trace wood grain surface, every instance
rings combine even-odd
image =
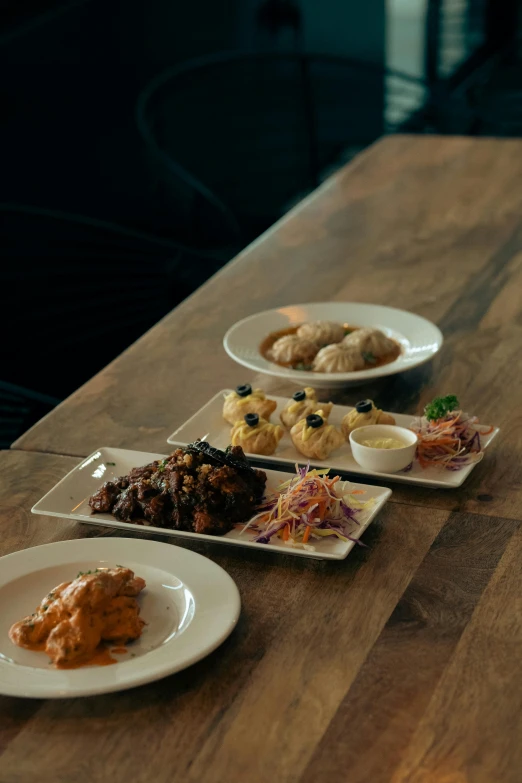
[[[118,694],[55,702],[0,697],[0,783],[24,783],[37,777],[46,783],[90,783],[94,781],[179,783],[351,781],[422,781],[440,769],[464,771],[466,781],[514,780],[519,757],[520,695],[517,651],[520,643],[520,538],[517,521],[389,503],[363,537],[368,548],[356,548],[345,562],[321,562],[189,541],[175,543],[206,555],[228,570],[241,592],[242,614],[236,631],[214,654],[186,671],[150,685]],[[29,514],[32,504],[78,462],[75,458],[11,450],[0,455],[0,554],[68,538],[133,534]],[[477,752],[486,771],[502,760],[503,777],[488,777],[476,759]],[[479,732],[489,732],[490,742],[484,745]]]
[[[447,492],[395,485],[392,499],[363,536],[368,548],[356,548],[344,562],[325,563],[192,541],[174,543],[206,555],[229,571],[241,592],[242,612],[237,629],[216,652],[191,668],[158,683],[112,695],[54,702],[0,698],[0,783],[129,783],[346,783],[517,783],[521,780],[522,678],[518,659],[522,638],[522,479],[522,417],[520,412],[522,315],[522,141],[398,136],[379,142],[346,167],[51,414],[0,456],[0,556],[30,546],[71,538],[134,534],[29,514],[31,506],[82,457],[102,445],[165,452],[167,436],[219,389],[252,379],[272,394],[294,391],[275,379],[254,378],[227,358],[221,344],[225,330],[238,319],[262,309],[300,302],[327,300],[372,302],[410,309],[438,323],[446,340],[436,360],[412,371],[330,396],[342,404],[370,395],[385,409],[414,413],[437,393],[457,392],[467,409],[502,428],[498,440],[461,489]]]
[[[469,410],[502,428],[502,436],[462,490],[453,493],[397,487],[393,501],[516,518],[522,499],[522,485],[517,465],[522,458],[522,417],[514,411],[522,379],[522,362],[518,361],[522,334],[522,141],[431,137],[396,136],[386,138],[362,154],[233,261],[130,348],[15,443],[14,448],[84,456],[102,445],[164,452],[167,437],[218,390],[252,379],[252,374],[229,359],[221,346],[224,333],[235,321],[260,310],[298,302],[336,300],[371,302],[409,309],[438,323],[446,342],[434,362],[367,386],[330,394],[336,402],[353,403],[362,396],[372,396],[383,409],[415,413],[435,394],[456,392]],[[259,376],[256,380],[268,390],[285,394],[295,389],[277,380]]]

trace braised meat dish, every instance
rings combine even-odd
[[[97,569],[93,572],[81,573],[71,582],[64,583],[56,587],[45,596],[33,614],[14,624],[9,631],[10,640],[16,645],[34,650],[45,650],[52,662],[59,666],[69,666],[89,663],[102,641],[124,644],[140,637],[144,623],[140,616],[140,608],[136,598],[145,586],[145,580],[135,576],[132,570],[124,567],[110,569]]]
[[[90,498],[89,504],[94,513],[111,513],[119,520],[146,525],[207,534],[222,535],[231,530],[234,525],[248,520],[253,514],[264,493],[267,474],[251,467],[240,446],[229,447],[225,452],[214,448],[205,442],[198,441],[184,448],[179,448],[166,458],[132,470],[128,475],[105,483],[99,491]]]

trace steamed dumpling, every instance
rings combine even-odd
[[[354,430],[364,426],[379,424],[394,425],[396,424],[394,417],[377,408],[372,400],[364,400],[357,403],[354,409],[344,416],[341,423],[341,429],[344,436],[348,441],[350,433]]]
[[[339,343],[343,339],[345,332],[344,327],[339,323],[328,321],[316,321],[303,324],[298,328],[297,333],[298,337],[312,341],[319,346],[323,346],[335,343]]]
[[[365,364],[364,360],[359,350],[353,346],[346,346],[341,343],[326,346],[319,351],[313,363],[313,370],[316,372],[335,373],[356,371],[364,368]]]
[[[310,387],[306,387],[302,390],[296,392],[286,405],[280,415],[281,420],[284,426],[290,429],[301,419],[306,418],[307,415],[314,413],[322,408],[324,418],[328,418],[333,407],[333,403],[318,402],[316,393],[314,389]]]
[[[260,389],[253,390],[249,384],[245,384],[237,387],[235,391],[231,392],[225,396],[223,408],[223,416],[226,421],[233,425],[244,417],[248,413],[256,413],[261,417],[268,421],[271,415],[277,407],[276,401],[267,399],[264,392]]]
[[[283,428],[279,425],[275,425],[258,416],[257,414],[246,414],[242,420],[236,422],[231,431],[231,446],[241,446],[245,453],[265,455],[272,455],[275,451],[279,442],[284,434]]]
[[[380,358],[392,352],[396,349],[396,344],[381,331],[377,329],[368,327],[358,329],[352,332],[345,337],[342,344],[347,347],[354,347],[358,349],[361,354],[371,354],[376,358]]]
[[[302,419],[295,424],[290,431],[290,435],[295,448],[302,454],[307,457],[320,460],[324,460],[344,443],[344,436],[332,425],[328,424],[328,420],[321,414],[323,413],[320,409],[316,414],[312,414]]]
[[[311,340],[302,338],[296,335],[285,335],[274,342],[271,350],[274,361],[284,364],[295,364],[300,363],[307,364],[311,364],[318,350],[317,345]]]

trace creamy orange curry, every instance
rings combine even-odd
[[[58,668],[72,668],[84,665],[105,665],[116,662],[103,642],[119,645],[118,653],[122,650],[121,646],[140,637],[145,622],[140,618],[140,608],[136,598],[145,586],[145,580],[135,576],[132,570],[122,567],[110,569],[97,569],[91,572],[81,573],[73,581],[61,584],[48,593],[33,614],[14,624],[8,634],[14,644],[32,650],[45,651]]]

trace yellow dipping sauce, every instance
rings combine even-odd
[[[362,445],[372,448],[381,449],[393,449],[402,448],[406,446],[407,444],[397,439],[391,438],[376,438],[362,441]]]

